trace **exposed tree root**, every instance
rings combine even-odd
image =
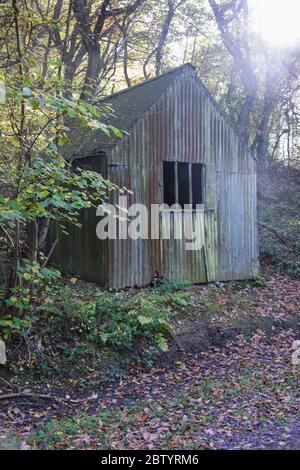
[[[9,393],[4,395],[0,395],[0,401],[5,400],[7,400],[17,398],[35,398],[49,400],[54,401],[61,402],[62,400],[56,397],[54,397],[50,395],[40,394],[24,392],[21,392],[17,393]]]

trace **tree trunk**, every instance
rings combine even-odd
[[[169,31],[170,25],[172,21],[175,11],[173,3],[173,0],[168,0],[168,12],[162,28],[162,29],[158,44],[156,51],[155,64],[155,70],[156,76],[160,75],[161,71],[162,61],[162,54],[163,48],[166,42]]]

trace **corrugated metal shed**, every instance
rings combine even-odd
[[[109,240],[106,245],[95,237],[95,214],[86,215],[83,229],[84,235],[72,232],[68,240],[56,254],[56,264],[64,263],[72,272],[90,280],[94,280],[103,285],[119,288],[135,285],[145,285],[149,283],[156,271],[170,280],[183,279],[199,282],[253,278],[256,274],[258,263],[258,255],[256,225],[256,163],[232,126],[227,122],[203,84],[199,81],[192,66],[187,64],[157,78],[118,93],[104,101],[114,109],[115,116],[109,123],[129,133],[123,138],[107,138],[101,133],[94,132],[85,136],[85,143],[81,142],[81,157],[94,155],[98,158],[99,150],[105,151],[107,159],[106,169],[108,178],[121,186],[125,186],[133,191],[132,203],[142,203],[148,206],[163,203],[163,161],[197,163],[202,164],[204,173],[203,201],[205,210],[203,223],[193,221],[199,231],[203,231],[205,238],[204,249],[196,251],[185,251],[185,240],[162,240]],[[184,222],[182,213],[172,213],[171,224]],[[166,222],[162,214],[160,224],[162,229]],[[93,237],[89,232],[94,231]]]

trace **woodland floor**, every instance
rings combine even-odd
[[[240,335],[223,347],[218,348],[212,347],[198,354],[188,354],[171,366],[149,370],[135,367],[127,377],[113,383],[100,384],[84,396],[57,383],[46,383],[37,387],[24,388],[17,392],[51,395],[55,400],[38,398],[18,397],[0,401],[0,448],[43,449],[294,449],[300,449],[300,420],[299,367],[291,366],[292,342],[299,337],[299,328],[277,330],[272,333],[259,329],[250,337]],[[268,311],[268,316],[277,310],[280,317],[289,318],[299,314],[300,296],[300,281],[276,278],[254,295],[250,290],[258,316]],[[2,394],[8,393],[3,384]],[[273,307],[268,308],[271,297]]]

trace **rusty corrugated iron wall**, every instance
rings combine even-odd
[[[64,224],[68,235],[66,235],[53,223],[50,228],[50,235],[48,238],[49,251],[52,243],[58,242],[52,257],[51,261],[55,263],[63,273],[70,273],[77,275],[86,280],[95,282],[102,286],[108,286],[108,240],[99,240],[96,235],[96,226],[99,221],[99,217],[96,217],[96,208],[91,208],[80,211],[78,222],[81,224],[81,228],[68,224]],[[97,171],[107,178],[107,158],[103,153],[94,157],[82,159],[82,162],[78,161],[76,166]]]
[[[256,229],[256,174],[255,161],[232,128],[218,110],[210,96],[191,71],[187,68],[177,80],[143,117],[137,121],[130,134],[113,149],[109,158],[108,175],[113,181],[134,191],[132,202],[146,204],[149,208],[152,203],[163,203],[163,184],[162,160],[204,163],[205,247],[200,251],[186,251],[184,247],[185,240],[123,240],[110,242],[109,257],[109,284],[113,287],[123,287],[129,285],[144,285],[150,282],[156,270],[168,279],[188,279],[195,282],[252,278],[256,272],[258,255]]]

